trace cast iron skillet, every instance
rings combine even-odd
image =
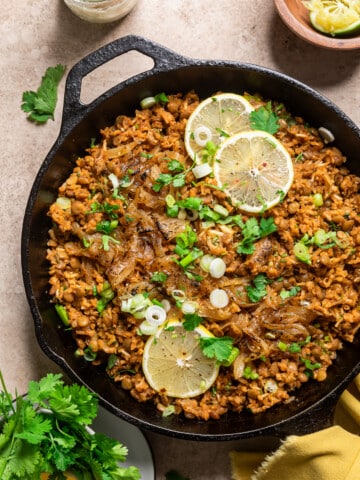
[[[83,59],[72,68],[67,77],[62,124],[59,136],[42,164],[34,182],[26,208],[22,234],[22,264],[24,284],[34,321],[38,341],[45,354],[75,380],[96,392],[104,406],[116,415],[139,427],[174,437],[195,440],[231,440],[262,436],[282,437],[288,434],[303,434],[315,431],[331,424],[333,410],[338,397],[360,370],[359,335],[354,344],[346,345],[329,371],[328,379],[321,383],[309,382],[303,386],[292,403],[276,406],[262,414],[252,415],[247,412],[226,415],[217,421],[190,421],[176,416],[162,418],[152,405],[139,404],[110,380],[101,368],[94,367],[74,355],[75,345],[70,332],[61,328],[48,295],[48,265],[46,259],[46,245],[50,224],[47,214],[48,207],[57,196],[57,189],[71,172],[74,157],[83,154],[92,137],[97,137],[100,128],[112,124],[118,113],[131,114],[144,97],[164,91],[168,93],[186,92],[194,88],[203,98],[217,91],[261,93],[265,97],[283,102],[292,113],[303,116],[314,127],[324,126],[334,133],[337,145],[348,158],[348,167],[360,176],[360,164],[356,161],[360,150],[360,129],[331,102],[307,86],[287,76],[258,66],[227,61],[207,61],[185,58],[157,44],[138,36],[125,36],[103,47]],[[80,102],[81,83],[84,77],[102,64],[129,51],[140,52],[154,61],[153,68],[118,84],[87,106]]]

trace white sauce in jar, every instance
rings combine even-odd
[[[69,7],[70,10],[80,18],[87,21],[95,23],[105,23],[114,21],[120,19],[130,12],[137,2],[137,0],[64,0],[65,4]]]

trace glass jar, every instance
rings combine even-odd
[[[137,2],[137,0],[64,0],[65,4],[69,7],[70,10],[80,18],[87,21],[95,23],[105,23],[114,21],[120,19],[130,12]]]

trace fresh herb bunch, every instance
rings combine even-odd
[[[86,480],[137,480],[142,478],[137,467],[120,467],[117,463],[125,460],[128,452],[127,447],[103,434],[93,433],[88,427],[97,415],[98,409],[98,401],[96,396],[86,388],[77,384],[65,385],[60,374],[48,374],[38,382],[29,381],[27,396],[12,396],[7,390],[1,370],[0,381],[2,388],[0,394],[0,480],[14,480],[18,479],[39,480],[44,472],[50,480],[65,480],[64,472],[72,472],[79,478]]]

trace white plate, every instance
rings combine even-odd
[[[131,466],[135,466],[139,468],[141,475],[141,480],[155,480],[155,471],[153,457],[150,447],[147,440],[140,429],[126,422],[100,406],[99,405],[98,415],[90,427],[98,433],[102,433],[118,441],[128,448],[128,454],[125,462],[119,465],[126,467]]]

